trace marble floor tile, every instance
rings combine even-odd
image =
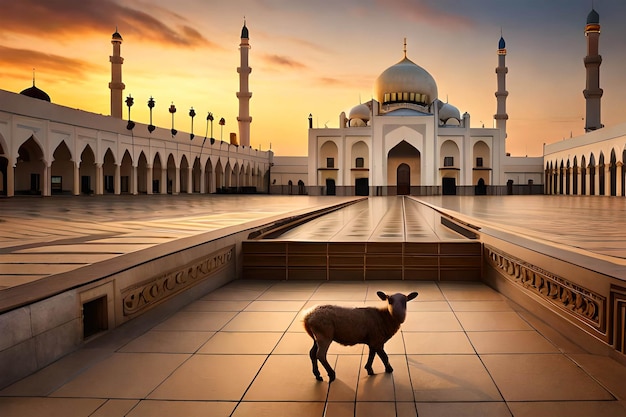
[[[479,331],[500,331],[533,330],[532,327],[515,312],[482,312],[484,311],[477,312],[473,311],[471,312],[457,312],[455,313],[464,330],[468,332]]]
[[[216,333],[214,332],[176,331],[164,331],[154,330],[148,332],[132,341],[117,351],[122,352],[130,352],[139,353],[143,352],[162,353],[194,353]]]
[[[294,312],[241,312],[234,317],[222,330],[228,332],[279,332],[284,331],[293,321],[297,314]]]
[[[153,328],[154,330],[169,331],[218,331],[222,328],[237,315],[237,312],[207,312],[185,311],[180,311]]]
[[[325,402],[248,402],[244,401],[239,404],[232,415],[232,417],[284,417],[299,416],[303,417],[314,416],[324,416]],[[329,416],[335,416],[335,414],[327,414]],[[340,417],[343,415],[337,414],[336,417]],[[348,415],[353,417],[353,414]]]
[[[498,331],[476,332],[466,332],[474,348],[478,354],[501,353],[560,353],[559,349],[536,331]]]
[[[214,401],[171,401],[149,400],[143,400],[126,415],[128,417],[170,417],[174,416],[195,417],[229,417],[238,403],[236,402]]]
[[[507,406],[504,402],[455,402],[433,403],[424,403],[418,402],[416,406],[420,417],[478,417],[513,417]]]
[[[506,402],[515,417],[555,417],[559,416],[574,417],[621,417],[626,416],[626,405],[624,402],[612,401],[557,401],[537,402],[534,401],[530,402]]]
[[[187,354],[132,353],[115,353],[110,357],[98,363],[77,376],[50,395],[55,397],[139,399],[144,398],[158,386],[169,375],[191,356]]]
[[[156,400],[187,401],[240,401],[267,357],[266,355],[195,355],[168,376],[164,380],[147,398]]]
[[[549,401],[614,400],[614,397],[595,380],[564,355],[560,354],[503,354],[499,355],[480,355],[482,360],[506,401]]]
[[[485,401],[503,401],[494,382],[478,357],[474,355],[407,355],[411,379],[416,401],[421,402],[452,402]]]
[[[11,398],[0,398],[0,415],[3,417],[16,417],[35,416],[58,417],[76,416],[77,417],[88,417],[106,402],[106,399],[94,398],[43,398],[21,397],[13,397]]]
[[[406,332],[435,331],[444,331],[448,332],[453,331],[462,331],[462,328],[454,313],[450,312],[411,312],[407,313],[406,321],[402,324],[401,329]]]
[[[269,355],[275,347],[283,334],[276,332],[258,332],[254,333],[244,332],[218,332],[210,339],[198,350],[197,354],[233,354],[237,355],[250,354],[262,354]]]
[[[404,339],[404,343],[407,354],[475,354],[474,349],[470,343],[465,332],[411,332],[403,331],[402,335]]]

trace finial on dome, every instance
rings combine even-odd
[[[35,87],[35,68],[33,68],[33,79],[32,77],[33,81],[33,87]]]
[[[406,36],[404,39],[404,46],[403,48],[404,58],[407,58],[407,47]]]

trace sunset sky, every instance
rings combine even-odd
[[[32,85],[32,70],[36,69],[36,85],[50,95],[53,103],[109,115],[111,35],[117,28],[124,40],[122,45],[124,96],[131,94],[136,100],[130,118],[148,124],[148,98],[155,97],[154,124],[169,128],[172,121],[168,109],[172,102],[177,106],[176,129],[190,131],[189,109],[193,106],[198,116],[194,122],[194,134],[204,136],[207,111],[225,119],[224,140],[230,132],[237,132],[239,40],[245,15],[250,35],[251,146],[265,150],[271,147],[278,156],[306,155],[308,115],[312,113],[315,127],[338,127],[340,112],[372,99],[374,80],[387,68],[401,60],[404,37],[407,41],[407,56],[428,71],[438,83],[439,98],[470,114],[472,127],[492,127],[496,104],[496,48],[502,31],[507,47],[508,132],[507,151],[516,156],[542,156],[542,145],[583,134],[586,42],[584,28],[592,0],[317,0],[313,1],[287,0],[118,0],[0,0],[0,89],[18,92]],[[626,121],[626,0],[594,0],[593,5],[599,14],[602,31],[600,36],[602,104],[602,122],[608,126]],[[219,126],[215,125],[214,136],[220,140]]]

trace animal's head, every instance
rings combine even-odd
[[[407,295],[401,293],[397,293],[390,296],[381,291],[378,291],[377,294],[382,301],[387,301],[387,307],[390,314],[397,320],[401,323],[405,322],[406,314],[406,305],[408,301],[414,299],[418,296],[418,292],[413,292]]]

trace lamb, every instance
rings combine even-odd
[[[326,357],[329,346],[334,341],[347,346],[363,343],[369,346],[369,355],[365,368],[369,375],[374,375],[372,364],[377,353],[385,367],[385,372],[390,373],[394,371],[389,362],[388,356],[384,350],[384,345],[399,329],[406,317],[406,303],[419,295],[416,291],[406,295],[399,293],[389,296],[378,290],[377,296],[388,303],[386,308],[365,307],[361,308],[348,308],[332,305],[324,305],[316,307],[304,316],[304,327],[306,331],[313,340],[313,346],[309,353],[311,360],[313,373],[318,381],[322,381],[317,362],[318,360],[327,371],[330,383],[335,380],[336,374],[328,362]]]

